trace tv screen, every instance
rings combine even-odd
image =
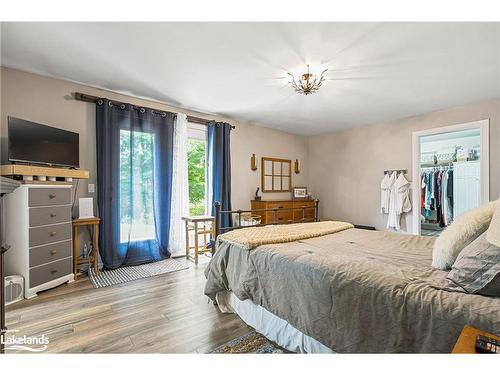
[[[53,166],[74,167],[79,168],[79,135],[80,134],[12,117],[8,117],[8,157],[10,162],[23,162]]]

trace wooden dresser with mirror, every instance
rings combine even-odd
[[[274,199],[267,200],[251,200],[251,210],[275,210],[263,212],[255,211],[251,215],[260,216],[261,224],[281,224],[307,222],[313,222],[315,217],[315,209],[316,201],[312,199],[308,200]]]

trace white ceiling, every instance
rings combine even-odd
[[[401,118],[462,104],[500,96],[500,23],[2,23],[2,65],[10,67],[167,102],[176,106],[229,117],[239,121],[254,123],[298,134],[309,135]],[[307,62],[315,69],[328,68],[327,80],[318,93],[308,96],[298,95],[287,84],[286,71],[301,72]]]

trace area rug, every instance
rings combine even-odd
[[[174,259],[170,258],[160,261],[134,266],[122,267],[114,270],[100,271],[98,276],[92,267],[89,271],[89,278],[94,288],[101,288],[149,277],[172,272],[190,268],[188,266],[181,263]]]
[[[230,341],[209,352],[209,354],[284,354],[289,352],[270,341],[265,337],[257,332],[253,331]]]

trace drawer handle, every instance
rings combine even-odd
[[[55,250],[53,250],[49,253],[52,255],[56,255],[57,253],[57,251]]]
[[[56,235],[58,233],[56,231],[52,231],[50,234],[51,237],[52,235],[52,237]]]
[[[283,209],[284,207],[283,206],[279,206],[278,209]]]
[[[53,218],[57,216],[56,213],[50,213],[50,217]]]
[[[51,270],[51,274],[56,274],[57,272],[57,270]]]
[[[53,193],[52,192],[49,196],[50,199],[54,199],[56,196],[57,195]]]

